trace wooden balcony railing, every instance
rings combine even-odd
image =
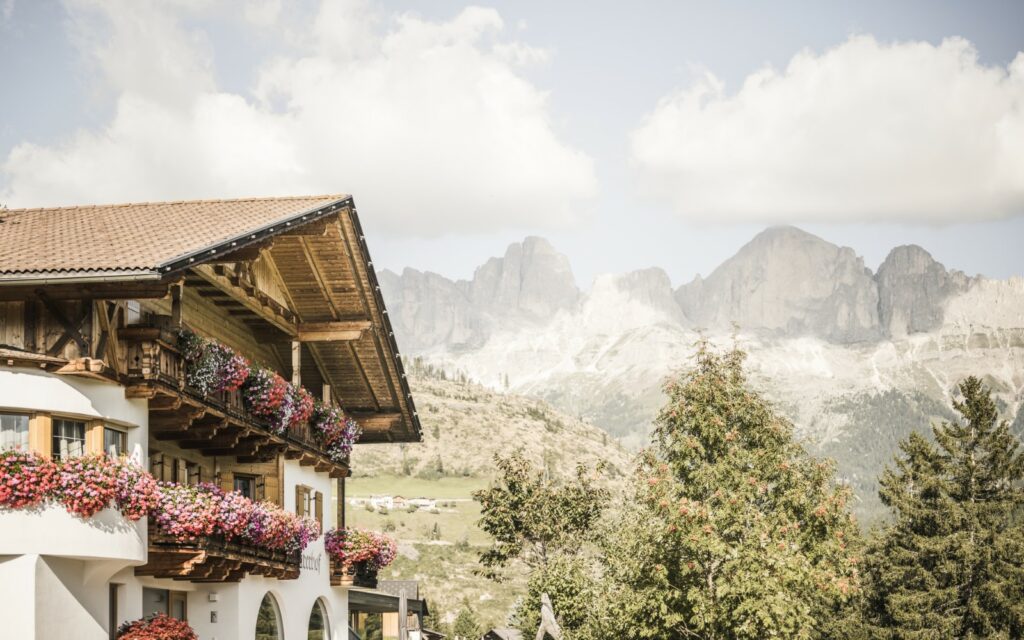
[[[135,569],[135,576],[149,576],[194,582],[236,582],[248,575],[260,575],[284,580],[297,578],[300,573],[300,552],[288,553],[268,550],[211,537],[198,539],[194,541],[181,541],[160,532],[151,524],[149,531],[149,543],[147,563]]]
[[[121,329],[119,337],[123,344],[123,371],[128,372],[128,396],[149,398],[150,434],[158,440],[176,441],[183,449],[195,449],[210,456],[236,456],[239,462],[268,461],[282,454],[307,466],[315,466],[317,471],[329,472],[333,478],[348,476],[347,465],[331,460],[321,448],[308,425],[301,425],[282,434],[275,433],[265,420],[251,414],[245,407],[240,390],[216,392],[204,395],[185,383],[185,361],[176,347],[174,334],[166,329],[133,326]]]

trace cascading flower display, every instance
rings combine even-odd
[[[13,509],[31,507],[50,496],[57,484],[58,465],[33,452],[14,450],[0,452],[0,507]]]
[[[129,520],[135,521],[155,511],[160,502],[159,485],[153,476],[137,465],[124,459],[114,460],[115,470],[115,485],[114,502],[119,511]]]
[[[127,458],[112,458],[99,454],[52,462],[33,452],[0,451],[0,508],[26,508],[48,501],[61,502],[69,513],[88,519],[107,507],[116,507],[125,518],[134,521],[149,515],[158,531],[181,541],[190,541],[211,536],[289,554],[300,552],[319,537],[320,525],[315,519],[298,516],[268,502],[256,502],[235,491],[227,492],[212,484],[193,486],[157,482],[153,476]]]
[[[293,407],[289,425],[292,429],[300,425],[309,421],[313,413],[315,405],[315,398],[305,388],[299,387],[291,386],[290,391]]]
[[[241,388],[244,405],[253,415],[266,420],[271,431],[281,435],[308,422],[314,436],[325,452],[334,462],[345,463],[360,434],[359,425],[339,409],[316,401],[312,394],[303,387],[291,385],[272,369],[252,365],[244,358],[220,343],[204,338],[188,330],[182,330],[179,335],[179,348],[186,362],[186,383],[204,394],[214,391],[231,391]]]
[[[346,528],[342,529],[332,529],[325,534],[325,550],[335,562],[348,566],[360,563],[366,563],[372,570],[378,570],[389,565],[395,558],[397,551],[397,546],[395,540],[381,533],[369,530],[356,528]]]
[[[118,627],[116,634],[117,640],[198,640],[198,636],[187,622],[160,613],[153,616],[124,623]]]
[[[248,378],[242,388],[244,401],[249,411],[257,416],[269,419],[282,412],[282,406],[289,394],[289,384],[274,371],[261,367],[255,366],[250,369]]]
[[[310,419],[311,428],[321,446],[330,458],[336,462],[342,463],[346,461],[361,432],[357,423],[350,418],[346,417],[340,409],[320,403],[316,403]]]
[[[57,495],[68,511],[84,518],[91,517],[111,504],[117,493],[117,468],[110,458],[101,454],[68,458],[61,462],[57,476]]]
[[[232,391],[240,388],[249,376],[250,366],[248,361],[228,347],[214,340],[207,339],[187,330],[179,331],[178,347],[186,363],[185,371],[186,383],[204,395],[217,391]]]

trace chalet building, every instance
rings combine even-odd
[[[419,442],[420,426],[353,200],[346,195],[0,210],[0,448],[30,451],[60,462],[95,453],[129,457],[163,483],[212,485],[317,521],[318,533],[343,525],[348,458],[330,452],[307,422],[276,427],[247,403],[243,387],[200,389],[181,343],[183,334],[216,344],[311,394],[319,406],[343,412],[361,428],[360,442]],[[84,518],[52,498],[25,508],[0,508],[0,637],[103,640],[113,637],[119,624],[159,612],[187,621],[203,640],[348,639],[350,621],[359,618],[358,601],[378,612],[395,598],[337,584],[322,534],[300,551],[268,549],[214,536],[173,537],[157,527],[152,514],[134,521],[112,506]],[[426,606],[418,601],[402,605],[419,612]],[[171,511],[167,526],[183,525]]]

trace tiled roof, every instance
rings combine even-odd
[[[51,208],[0,210],[0,274],[72,273],[77,272],[155,272],[157,268],[175,259],[239,237],[302,213],[345,199],[345,195],[139,203]]]

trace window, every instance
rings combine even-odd
[[[180,620],[187,620],[187,596],[186,592],[143,587],[142,599],[143,607],[143,616],[148,617],[160,613],[165,614]]]
[[[234,477],[234,490],[239,492],[246,497],[250,499],[256,499],[256,480],[254,476],[247,475],[235,474]]]
[[[281,623],[280,615],[277,603],[273,596],[268,592],[264,597],[258,612],[256,627],[255,640],[282,640]]]
[[[0,414],[0,450],[9,450],[14,449],[27,450],[29,445],[29,420],[28,416],[15,414]]]
[[[52,419],[52,454],[54,458],[62,459],[84,455],[85,441],[85,422],[60,419]]]
[[[103,451],[108,455],[112,457],[117,457],[125,454],[127,449],[127,434],[123,431],[104,426],[103,435]]]
[[[307,640],[330,640],[330,629],[325,607],[320,599],[314,602],[309,621],[308,628]]]
[[[296,485],[296,514],[300,516],[305,516],[314,517],[320,525],[322,532],[323,520],[323,494],[314,490],[310,487],[303,485]]]
[[[197,463],[185,461],[184,465],[185,471],[185,476],[184,483],[191,486],[198,486],[202,481],[201,466]]]

